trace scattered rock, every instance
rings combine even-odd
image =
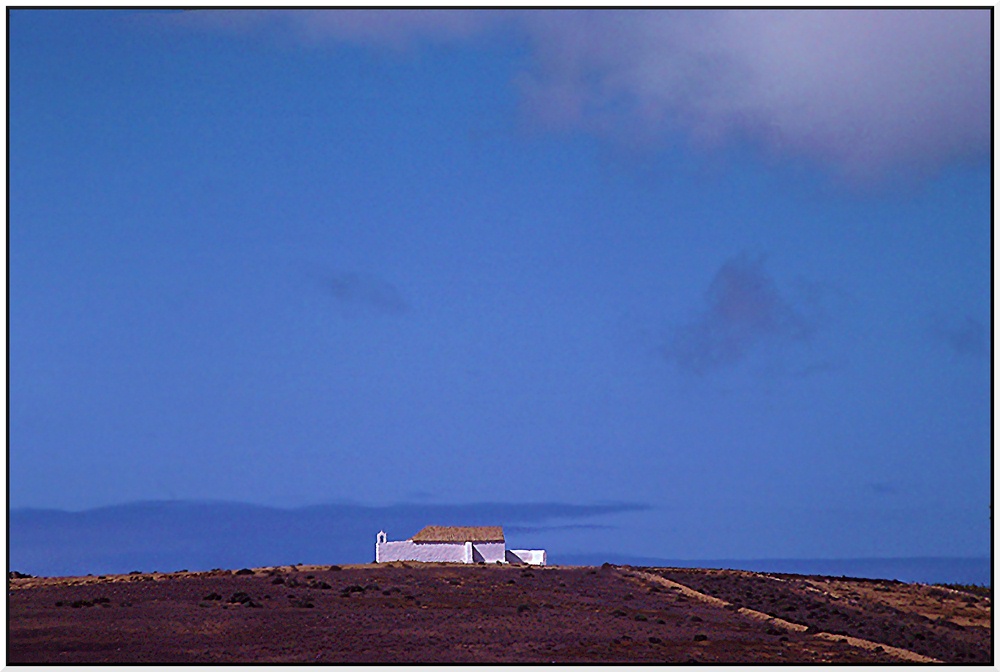
[[[707,635],[700,633],[695,635],[694,636],[693,640],[697,642],[700,641],[705,641],[708,639]]]
[[[229,599],[228,602],[232,604],[249,604],[253,602],[252,598],[249,594],[239,591],[234,593]]]

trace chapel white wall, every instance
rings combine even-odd
[[[502,563],[506,562],[505,546],[505,542],[473,542],[473,562],[483,562],[493,564],[498,561]]]
[[[376,544],[376,562],[407,561],[434,562],[451,562],[468,563],[472,561],[472,545],[465,542],[425,542],[419,543],[407,540],[381,542]]]

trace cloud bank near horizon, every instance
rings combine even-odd
[[[526,111],[547,129],[588,131],[632,143],[670,144],[678,134],[697,147],[718,149],[744,140],[772,157],[806,157],[851,180],[879,180],[891,172],[924,175],[952,162],[985,157],[990,150],[991,59],[989,10],[860,10],[517,10],[479,11],[443,10],[272,10],[199,12],[184,17],[185,22],[248,33],[273,32],[310,45],[347,43],[407,52],[422,44],[483,42],[504,29],[526,37],[531,56],[528,68],[515,78]]]

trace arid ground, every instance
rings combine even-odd
[[[621,566],[583,567],[464,566],[393,563],[386,565],[304,566],[92,577],[10,578],[8,594],[8,663],[404,663],[549,662],[572,663],[810,663],[993,662],[991,598],[969,592],[889,581],[756,573],[730,570],[645,568]]]

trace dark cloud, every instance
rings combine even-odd
[[[816,327],[798,306],[781,294],[764,268],[763,257],[755,258],[742,254],[725,262],[715,275],[705,294],[705,307],[695,319],[676,328],[663,350],[666,357],[675,362],[680,370],[690,373],[701,374],[734,366],[744,359],[752,349],[766,343],[784,343],[809,340]]]
[[[843,370],[844,366],[829,360],[825,360],[807,365],[796,371],[794,375],[800,378],[807,378],[824,374],[837,372]]]
[[[387,314],[400,314],[409,310],[409,305],[397,288],[390,283],[371,275],[349,272],[330,274],[324,284],[336,300],[354,310],[365,309]]]
[[[180,18],[184,23],[249,33],[272,30],[306,43],[351,43],[395,50],[425,43],[471,43],[503,28],[527,35],[530,57],[516,81],[527,111],[551,127],[648,140],[681,132],[699,145],[712,146],[747,138],[771,154],[810,157],[849,177],[860,179],[895,174],[900,170],[927,171],[954,160],[988,155],[991,141],[991,13],[983,10],[822,10],[478,11],[376,10],[252,11],[194,12]]]
[[[601,524],[591,524],[582,523],[578,524],[549,525],[543,526],[505,526],[505,532],[524,534],[530,534],[543,533],[555,531],[578,530],[593,530],[616,529],[616,526]]]
[[[869,483],[869,487],[872,492],[877,495],[882,496],[895,494],[897,490],[896,484],[893,482],[874,482]]]
[[[382,506],[354,504],[325,504],[288,509],[235,503],[178,501],[172,502],[137,502],[77,512],[17,508],[9,512],[9,565],[27,573],[45,576],[120,573],[184,568],[197,571],[216,567],[267,566],[290,564],[366,563],[373,561],[375,534],[381,529],[389,533],[389,539],[406,539],[427,525],[501,525],[508,532],[520,526],[528,531],[549,524],[555,527],[610,514],[624,514],[649,510],[651,506],[639,503],[582,504],[551,502],[439,504],[413,502]]]
[[[984,357],[989,353],[988,341],[989,331],[987,327],[971,316],[967,316],[964,320],[957,324],[948,322],[942,319],[933,320],[929,330],[932,337],[939,342],[948,346],[956,355],[979,358]]]

